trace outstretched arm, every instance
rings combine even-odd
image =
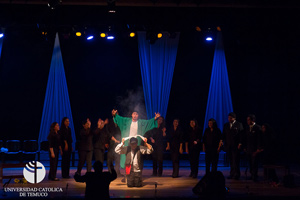
[[[116,146],[115,151],[117,154],[125,154],[127,150],[127,147],[124,146],[125,139],[123,138],[121,143]]]
[[[155,120],[156,120],[161,116],[159,112],[155,113]]]

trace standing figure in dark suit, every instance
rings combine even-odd
[[[93,148],[94,148],[93,150],[95,157],[95,161],[99,161],[102,163],[104,163],[104,159],[105,147],[108,147],[108,141],[109,143],[108,136],[107,127],[105,126],[108,122],[108,119],[104,121],[101,119],[99,119],[97,123],[97,126],[94,131],[94,136],[93,141],[94,139]]]
[[[186,152],[189,153],[189,157],[191,170],[189,177],[197,178],[198,174],[199,156],[201,148],[201,144],[202,134],[197,122],[198,121],[194,119],[190,121],[190,125],[188,135],[188,144],[186,147]]]
[[[62,178],[70,178],[69,174],[70,166],[71,155],[73,150],[72,145],[72,141],[73,143],[72,137],[71,130],[69,126],[70,122],[68,118],[66,117],[65,117],[62,119],[61,126],[59,133],[61,138],[61,144],[63,152],[61,164],[62,172]]]
[[[112,165],[111,170],[111,172],[102,172],[103,168],[103,164],[99,161],[96,161],[93,166],[95,171],[96,172],[88,172],[83,176],[78,175],[80,174],[75,174],[74,178],[76,182],[86,182],[85,199],[92,200],[97,199],[98,196],[99,198],[100,199],[108,199],[110,198],[109,193],[109,188],[110,182],[111,182],[117,178],[116,171],[115,171]]]
[[[93,134],[90,128],[91,127],[91,123],[89,119],[86,120],[82,122],[83,129],[81,129],[80,134],[79,153],[79,160],[77,170],[77,174],[81,175],[81,171],[83,167],[85,162],[86,162],[87,168],[87,172],[90,172],[92,167],[93,146]]]
[[[149,144],[151,144],[154,150],[152,154],[153,164],[153,172],[152,176],[157,176],[161,177],[162,176],[163,168],[163,163],[164,143],[164,139],[166,136],[166,129],[164,123],[164,119],[161,115],[157,120],[157,128],[154,128],[147,132],[146,132],[144,136],[150,141]]]
[[[50,165],[50,169],[48,177],[49,180],[55,181],[59,181],[59,180],[56,176],[58,161],[59,152],[60,150],[62,156],[63,154],[61,147],[61,141],[60,136],[58,133],[59,129],[59,125],[57,122],[53,122],[50,127],[50,132],[47,138],[49,142],[49,149]]]
[[[177,178],[179,175],[179,155],[183,153],[183,146],[182,148],[183,140],[183,133],[180,128],[179,125],[179,119],[174,119],[173,124],[173,126],[168,133],[168,139],[167,146],[166,150],[170,150],[171,152],[171,156],[173,167],[173,171],[172,176],[173,178]]]
[[[252,180],[256,182],[258,177],[258,156],[261,151],[261,142],[262,138],[261,131],[261,127],[255,123],[256,119],[255,115],[251,114],[247,116],[247,122],[248,126],[246,130],[246,140],[245,144],[246,144],[245,152],[246,152],[249,163],[250,168],[250,172]]]
[[[237,180],[239,179],[240,175],[240,151],[242,146],[242,142],[243,126],[240,122],[236,121],[236,114],[232,112],[228,114],[228,120],[229,122],[224,124],[223,132],[224,142],[224,147],[230,162],[230,174],[228,178],[228,179],[232,179],[233,178]]]
[[[108,169],[111,173],[111,166],[115,168],[118,177],[122,176],[120,172],[120,154],[117,154],[115,151],[116,146],[119,144],[120,144],[121,138],[121,132],[119,127],[114,123],[113,119],[109,119],[108,122],[107,126],[108,128],[109,140],[110,138],[109,144],[107,156],[107,163]],[[113,162],[115,162],[115,166],[114,167]]]
[[[212,165],[212,169],[211,172],[217,172],[217,168],[219,156],[220,149],[222,145],[222,143],[221,136],[222,138],[221,132],[217,125],[217,123],[214,119],[210,118],[208,122],[208,128],[205,129],[203,137],[203,152],[205,152],[206,173],[207,175],[210,171],[210,165]]]

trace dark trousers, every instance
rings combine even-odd
[[[111,167],[113,166],[113,162],[115,161],[115,165],[114,167],[116,171],[116,172],[119,176],[120,172],[120,154],[117,154],[115,151],[115,149],[116,145],[112,145],[114,146],[110,146],[108,150],[107,157],[107,163],[108,169],[111,173]]]
[[[104,157],[105,149],[94,149],[95,162],[96,161],[100,161],[103,165],[104,161]]]
[[[50,168],[48,178],[50,180],[52,180],[56,178],[57,168],[58,164],[59,150],[57,150],[53,149],[55,156],[55,158],[53,158],[51,157],[51,153],[49,150],[50,164]]]
[[[62,159],[61,163],[62,177],[64,178],[68,178],[69,176],[70,164],[71,156],[71,152],[72,154],[71,150],[67,150],[69,151],[63,151]]]
[[[189,158],[191,170],[191,175],[197,176],[198,175],[198,171],[199,159],[200,149],[198,148],[190,148],[189,151]]]
[[[142,187],[142,172],[135,172],[131,171],[129,175],[127,175],[127,186],[130,187]]]
[[[79,150],[79,160],[77,169],[77,173],[81,174],[81,171],[83,167],[85,162],[86,162],[87,168],[87,172],[91,172],[92,166],[92,161],[93,151],[85,151],[81,150],[80,152]]]
[[[210,171],[210,166],[212,166],[212,168],[211,172],[217,172],[217,168],[219,156],[219,153],[216,151],[206,151],[205,154],[206,171],[206,173],[207,175]]]
[[[257,179],[258,175],[258,155],[260,154],[248,153],[247,155],[248,159],[250,172],[252,179]]]
[[[227,150],[227,155],[230,162],[230,176],[234,178],[239,178],[240,176],[240,151],[236,148],[237,149],[229,148],[228,152]]]
[[[174,150],[172,151],[171,149],[171,156],[173,167],[173,171],[172,176],[176,177],[179,176],[179,150],[177,151],[178,150]]]
[[[150,155],[152,155],[153,163],[153,174],[156,175],[157,175],[157,174],[161,176],[163,171],[163,148],[155,148],[152,154]]]

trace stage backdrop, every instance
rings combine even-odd
[[[176,33],[171,35],[167,32],[163,32],[162,38],[156,40],[155,44],[151,44],[147,39],[146,32],[138,32],[138,44],[140,64],[143,86],[144,95],[145,99],[147,114],[148,119],[153,118],[155,112],[159,112],[164,118],[166,116],[170,93],[173,75],[175,64],[180,33]]]
[[[70,103],[67,85],[64,68],[60,46],[58,34],[56,34],[55,42],[53,52],[50,69],[48,80],[46,93],[44,103],[43,113],[40,127],[39,138],[39,145],[42,141],[46,141],[49,133],[51,123],[56,122],[60,124],[63,117],[68,117],[70,122],[69,126],[71,129],[73,141],[73,149],[75,149],[75,145],[76,140],[73,121]]]
[[[207,103],[206,113],[203,132],[207,126],[208,128],[208,120],[213,117],[217,122],[218,126],[222,132],[224,123],[228,122],[228,113],[233,112],[233,108],[232,104],[230,88],[228,77],[227,67],[226,62],[223,43],[222,38],[222,33],[218,32],[217,36],[213,62],[211,77],[209,93]]]

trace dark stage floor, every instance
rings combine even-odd
[[[192,193],[192,189],[204,175],[204,167],[199,167],[199,175],[197,179],[188,178],[190,171],[188,167],[180,167],[180,177],[175,179],[171,177],[172,169],[171,167],[165,167],[163,174],[163,177],[151,177],[152,171],[151,167],[147,167],[147,163],[143,172],[144,182],[144,186],[141,188],[128,188],[126,184],[121,182],[121,177],[118,178],[110,184],[110,194],[111,198],[120,199],[126,198],[143,199],[164,199],[168,198],[186,199],[195,198],[204,199]],[[246,180],[245,175],[245,168],[242,168],[242,175],[240,180],[226,180],[226,186],[230,189],[226,197],[226,199],[278,199],[300,199],[300,191],[298,186],[300,185],[300,172],[299,167],[294,166],[291,172],[295,177],[296,184],[296,188],[287,188],[282,185],[283,178],[285,171],[278,169],[277,173],[281,183],[278,187],[274,187],[263,180],[263,169],[260,167],[259,174],[260,177],[259,182],[255,183],[250,180]],[[35,184],[23,184],[11,182],[7,187],[9,188],[26,187],[35,188],[33,187],[44,188],[53,187],[62,189],[62,192],[48,192],[47,198],[71,199],[84,198],[85,184],[75,182],[74,179],[62,179],[59,181],[48,181],[46,177],[41,183]],[[12,199],[21,198],[25,199],[25,197],[19,197],[20,193],[18,192],[3,192],[3,188],[1,185],[1,190],[0,199]],[[18,172],[22,174],[22,169],[6,169],[4,171],[5,175]],[[219,167],[218,169],[223,172],[223,173],[226,178],[229,174],[229,167]],[[71,168],[71,174],[75,174],[76,168]],[[61,178],[60,168],[59,168],[57,177]],[[95,197],[95,199],[101,199],[101,195],[99,193],[99,197]],[[157,183],[157,189],[155,193],[155,183]],[[46,167],[48,173],[49,168]],[[5,183],[8,180],[4,180]]]

